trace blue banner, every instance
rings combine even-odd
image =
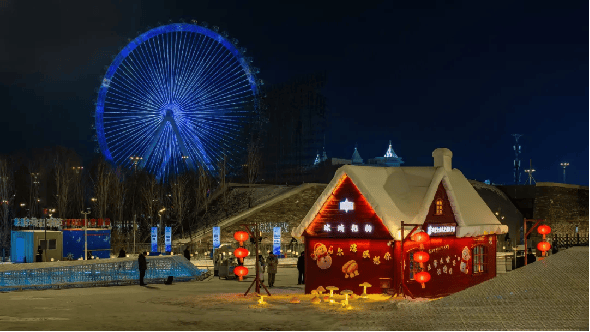
[[[167,252],[171,252],[171,238],[172,234],[171,231],[171,227],[165,227],[165,251]]]
[[[218,249],[220,246],[220,227],[213,227],[213,249]]]
[[[281,236],[281,227],[274,227],[273,230],[273,253],[278,256],[282,255],[281,254],[280,252]]]
[[[158,252],[158,239],[157,241],[158,228],[156,227],[152,227],[151,230],[151,251],[154,252]]]

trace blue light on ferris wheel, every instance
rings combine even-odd
[[[134,39],[117,55],[108,69],[99,89],[95,113],[95,126],[100,150],[107,160],[119,165],[131,166],[130,157],[137,156],[142,158],[139,166],[161,178],[201,166],[213,173],[225,153],[228,165],[238,164],[247,144],[242,137],[244,126],[252,121],[256,113],[257,81],[250,67],[249,61],[228,39],[213,31],[201,26],[183,23],[161,26],[148,31]]]

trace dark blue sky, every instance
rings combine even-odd
[[[0,106],[3,112],[0,153],[6,154],[38,147],[61,145],[73,148],[88,161],[94,152],[91,112],[101,77],[120,47],[147,27],[180,19],[206,21],[238,39],[261,70],[259,77],[269,84],[278,83],[300,74],[327,71],[328,81],[324,92],[328,100],[330,121],[326,135],[326,150],[330,157],[350,158],[356,142],[364,159],[383,155],[391,138],[396,153],[406,161],[405,166],[432,166],[431,152],[438,147],[447,147],[454,152],[453,165],[470,178],[501,183],[512,183],[513,133],[521,133],[523,167],[532,158],[536,181],[563,182],[560,162],[569,161],[567,183],[589,185],[588,1],[465,1],[406,1],[275,1],[30,1],[2,0],[0,4]]]

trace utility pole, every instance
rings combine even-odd
[[[81,211],[83,212],[80,213],[84,214],[85,218],[85,228],[84,226],[85,242],[84,259],[85,260],[87,260],[87,215],[91,213],[90,208],[87,208],[88,212]]]
[[[133,241],[134,239],[133,245],[133,249],[134,255],[136,252],[136,214],[134,214],[133,229]]]
[[[514,166],[514,181],[517,186],[520,182],[520,161],[519,156],[521,152],[521,147],[519,143],[518,144],[518,139],[522,136],[524,135],[520,134],[513,134],[511,135],[515,137],[515,144],[513,147],[515,153]]]

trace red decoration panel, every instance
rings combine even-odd
[[[364,197],[348,176],[343,176],[333,192],[326,201],[315,218],[306,230],[305,234],[314,237],[345,238],[353,238],[392,239],[387,229]]]
[[[408,241],[404,243],[404,252],[405,266],[404,281],[410,292],[416,297],[432,298],[445,296],[462,290],[496,276],[496,237],[491,235],[474,238],[463,238],[447,237],[431,238],[430,243],[423,246],[422,250],[416,242]],[[410,253],[421,250],[427,252],[431,258],[424,264],[424,271],[429,272],[432,278],[425,285],[424,289],[419,282],[410,279]],[[474,273],[473,247],[484,246],[487,253],[485,257],[486,272]],[[400,242],[396,242],[396,262],[399,258]],[[402,267],[398,267],[395,272],[399,277]],[[399,278],[395,279],[399,282]]]
[[[320,286],[335,286],[342,290],[351,290],[356,294],[361,294],[363,290],[360,284],[367,282],[373,286],[367,289],[367,293],[381,293],[380,278],[391,278],[391,286],[394,286],[393,277],[394,262],[393,255],[393,247],[388,244],[390,240],[359,239],[306,238],[305,261],[305,293],[309,293]]]

